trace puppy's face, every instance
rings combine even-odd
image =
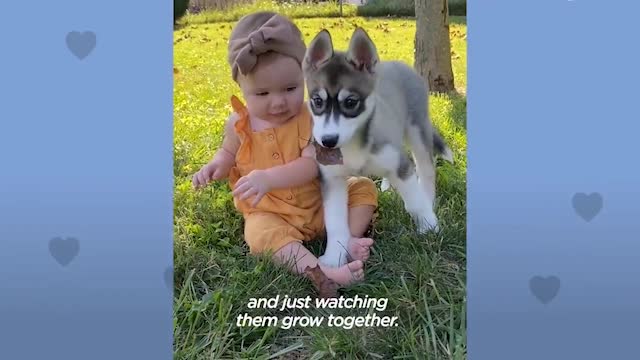
[[[313,135],[316,142],[327,148],[338,148],[351,141],[358,130],[366,126],[374,111],[374,97],[370,96],[374,89],[376,79],[375,72],[375,66],[378,60],[375,46],[362,28],[357,28],[352,36],[349,49],[346,53],[334,51],[329,33],[325,30],[321,31],[314,39],[307,50],[303,66],[309,97],[309,106],[314,120]]]

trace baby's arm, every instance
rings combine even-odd
[[[221,148],[217,151],[212,160],[201,168],[193,177],[193,183],[194,187],[201,187],[213,180],[218,180],[226,178],[235,163],[235,157],[240,145],[240,141],[234,131],[234,126],[239,117],[236,113],[232,113],[230,117],[227,120],[225,126],[224,136]]]
[[[221,148],[216,153],[212,162],[219,158],[220,164],[222,166],[226,169],[224,177],[228,176],[228,172],[235,163],[235,156],[240,146],[240,142],[234,130],[235,124],[239,117],[236,113],[232,113],[226,122],[225,127],[224,136]]]
[[[310,144],[302,150],[301,157],[289,163],[264,170],[267,177],[271,188],[272,189],[291,188],[306,184],[314,179],[318,176],[319,171],[315,156],[315,150],[314,145]]]
[[[238,180],[232,193],[234,197],[238,197],[243,200],[255,195],[252,206],[256,206],[265,194],[274,189],[290,188],[302,185],[308,183],[317,177],[319,170],[315,158],[315,148],[311,144],[303,149],[301,157],[289,163],[262,170],[254,170]]]

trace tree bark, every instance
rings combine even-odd
[[[427,83],[428,83],[430,92],[449,93],[455,90],[451,59],[451,49],[449,31],[448,4],[448,0],[415,0],[415,6],[416,24],[415,47],[415,58],[414,67]]]

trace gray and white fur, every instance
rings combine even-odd
[[[347,262],[347,245],[350,235],[347,204],[348,200],[346,178],[355,175],[374,175],[382,177],[398,191],[404,202],[405,208],[414,218],[419,232],[423,233],[438,228],[438,221],[433,208],[435,197],[435,156],[439,155],[452,162],[452,153],[436,130],[432,127],[428,113],[428,89],[422,78],[409,66],[401,62],[380,62],[375,45],[363,29],[357,27],[350,40],[349,49],[345,52],[334,50],[330,34],[326,29],[319,32],[308,47],[303,64],[303,68],[309,96],[309,105],[313,118],[313,137],[316,142],[327,148],[339,148],[343,158],[343,165],[320,165],[327,237],[327,247],[320,261],[328,266],[340,266]],[[405,139],[410,146],[412,158],[404,150]]]

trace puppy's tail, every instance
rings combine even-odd
[[[437,129],[433,128],[433,142],[435,155],[438,155],[453,164],[453,153],[444,140],[440,134]]]

